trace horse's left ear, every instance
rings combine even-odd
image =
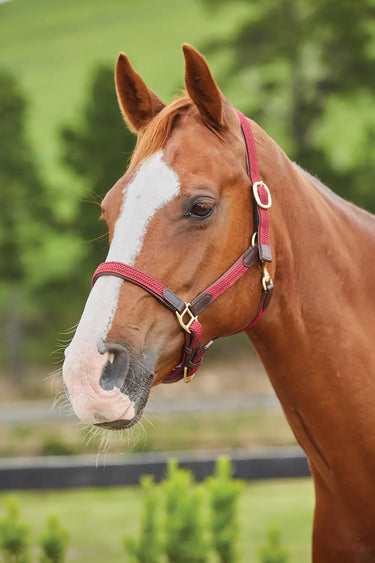
[[[131,65],[127,57],[124,53],[120,53],[116,66],[115,75],[116,91],[121,111],[130,128],[137,132],[141,130],[165,105],[152,90],[148,88],[144,81]]]
[[[202,118],[211,125],[217,128],[223,127],[223,96],[214,79],[211,73],[207,63],[203,56],[190,45],[184,44],[183,49],[185,60],[185,81],[186,89],[190,97],[199,110]]]

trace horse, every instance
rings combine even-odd
[[[373,321],[375,312],[375,217],[339,197],[292,161],[260,126],[237,111],[222,94],[204,57],[190,45],[184,45],[186,94],[166,106],[142,79],[122,52],[119,56],[114,76],[120,109],[128,126],[137,134],[137,143],[128,168],[101,203],[102,215],[108,226],[110,244],[107,259],[95,272],[92,288],[72,342],[66,350],[63,371],[64,386],[75,411],[84,422],[109,429],[129,428],[139,420],[152,387],[162,382],[192,380],[212,340],[244,330],[259,355],[297,441],[306,453],[314,482],[315,498],[312,550],[314,563],[364,563],[375,562],[375,325]]]

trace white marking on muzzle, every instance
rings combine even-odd
[[[63,377],[75,412],[84,422],[95,423],[100,417],[104,421],[134,418],[134,403],[116,387],[107,392],[100,385],[100,378],[104,367],[112,353],[105,350],[105,341],[110,330],[116,313],[122,280],[114,276],[102,276],[96,282],[90,293],[82,316],[71,344],[66,350],[66,357],[63,368]],[[140,167],[131,181],[125,189],[123,203],[114,230],[114,234],[106,261],[119,261],[132,266],[142,247],[147,227],[155,213],[175,197],[179,192],[180,187],[178,176],[163,160],[163,154],[160,150],[145,161]]]

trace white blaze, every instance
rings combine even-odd
[[[108,275],[98,279],[91,291],[73,340],[65,352],[66,357],[63,368],[63,376],[70,395],[73,406],[78,416],[89,423],[98,422],[98,414],[107,420],[130,419],[134,416],[134,407],[129,398],[116,388],[106,391],[101,388],[99,382],[102,371],[109,357],[109,353],[104,351],[104,343],[113,321],[116,312],[122,279]],[[142,248],[144,237],[149,223],[157,210],[162,208],[178,194],[180,186],[178,176],[163,160],[163,154],[160,150],[145,161],[140,167],[131,181],[124,190],[124,197],[119,216],[115,225],[114,234],[106,261],[119,261],[132,266]]]
[[[144,237],[148,224],[157,210],[161,208],[178,194],[180,185],[177,174],[162,160],[163,152],[160,150],[144,162],[126,188],[124,199],[120,214],[116,222],[113,238],[106,261],[120,261],[132,266],[142,247]]]

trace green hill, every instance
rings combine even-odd
[[[231,32],[245,7],[233,3],[216,15],[199,0],[46,0],[13,0],[0,5],[0,68],[10,69],[18,76],[25,91],[30,100],[29,117],[29,130],[38,155],[49,180],[56,186],[64,187],[66,203],[74,192],[74,184],[60,164],[57,132],[62,123],[76,119],[87,94],[87,87],[91,73],[98,63],[107,63],[113,67],[119,51],[125,51],[149,85],[162,97],[169,101],[183,82],[183,61],[181,45],[184,41],[198,46],[219,33],[225,35]]]

